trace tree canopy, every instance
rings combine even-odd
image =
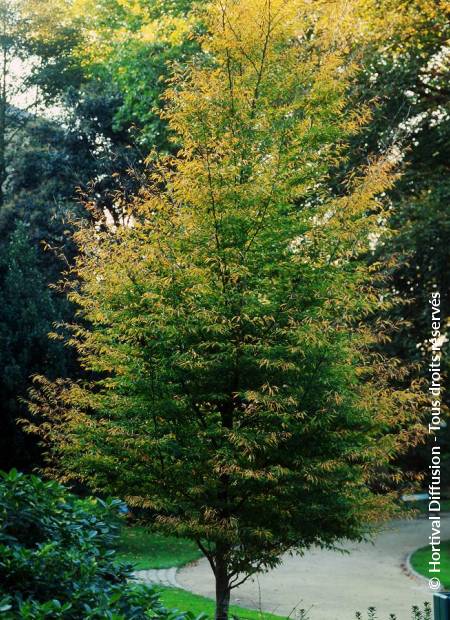
[[[365,30],[365,5],[359,2],[322,2],[313,13],[308,1],[231,0],[212,3],[202,17],[204,32],[196,38],[203,51],[171,81],[164,114],[179,150],[175,156],[154,158],[151,179],[138,200],[130,202],[130,224],[103,229],[85,224],[76,235],[79,252],[71,276],[75,277],[70,298],[80,308],[70,341],[90,378],[80,382],[38,380],[31,408],[44,422],[33,427],[47,444],[50,474],[121,495],[131,505],[151,510],[156,527],[194,539],[208,558],[216,578],[217,619],[227,618],[230,589],[250,575],[275,565],[286,550],[302,550],[316,544],[332,548],[342,537],[358,540],[370,534],[373,523],[396,512],[392,485],[402,479],[394,458],[422,436],[416,389],[392,389],[392,379],[407,370],[379,353],[379,346],[387,337],[388,322],[373,319],[395,302],[384,283],[383,265],[365,261],[374,241],[383,235],[386,210],[383,196],[395,182],[396,153],[389,151],[361,166],[350,166],[337,191],[332,177],[349,159],[351,141],[369,119],[368,107],[355,105],[350,95],[355,72],[354,46]]]

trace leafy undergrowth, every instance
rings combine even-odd
[[[122,504],[119,500],[80,499],[56,482],[46,482],[35,476],[28,476],[12,470],[8,473],[0,472],[0,613],[2,620],[108,620],[146,620],[150,617],[156,620],[195,620],[191,615],[165,609],[153,588],[131,583],[128,567],[117,564],[114,552],[121,523]]]
[[[175,566],[182,566],[201,557],[201,553],[193,542],[188,540],[165,536],[161,534],[153,532],[142,526],[129,526],[122,529],[117,550],[117,559],[132,564],[136,570],[169,568]]]

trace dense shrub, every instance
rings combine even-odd
[[[121,504],[119,500],[80,499],[55,482],[45,482],[35,476],[27,476],[13,470],[7,474],[0,472],[0,616],[6,619],[40,620],[45,618],[84,619],[139,620],[149,618],[161,618],[175,620],[178,614],[166,610],[159,601],[157,594],[150,588],[129,583],[129,568],[114,561],[113,545],[120,525],[119,509]]]

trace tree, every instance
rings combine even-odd
[[[55,133],[59,139],[65,134],[62,129],[55,130],[55,125],[44,121],[37,116],[40,100],[39,93],[29,84],[30,76],[40,63],[30,42],[30,22],[25,3],[20,0],[0,0],[0,284],[0,415],[2,430],[0,466],[8,468],[14,465],[27,469],[38,460],[38,451],[30,437],[25,436],[16,423],[27,411],[21,399],[26,396],[30,374],[42,370],[55,377],[65,372],[74,357],[59,344],[49,343],[47,336],[53,321],[69,317],[67,300],[48,291],[48,283],[60,279],[61,262],[49,253],[44,255],[39,245],[42,240],[60,245],[65,241],[63,231],[68,228],[62,222],[66,213],[74,210],[74,185],[68,185],[76,177],[71,166],[75,162],[67,156],[66,144],[56,145]]]
[[[355,64],[345,51],[351,48],[353,29],[365,17],[358,2],[322,2],[314,12],[305,0],[232,0],[212,3],[204,17],[207,33],[202,39],[204,54],[174,81],[168,93],[168,122],[182,148],[175,157],[159,161],[143,199],[135,206],[132,226],[100,231],[85,225],[76,235],[81,253],[73,269],[77,279],[70,296],[78,305],[81,322],[74,326],[71,341],[92,381],[38,380],[29,405],[38,418],[30,429],[40,434],[48,449],[49,473],[67,481],[79,480],[95,489],[113,491],[132,505],[149,509],[155,517],[154,527],[194,539],[211,564],[216,579],[216,618],[226,620],[231,589],[253,574],[277,565],[283,552],[318,545],[332,549],[341,538],[359,540],[370,534],[373,523],[396,513],[394,484],[401,477],[392,460],[421,434],[416,393],[408,389],[392,391],[391,375],[406,372],[395,361],[378,356],[375,346],[387,336],[381,321],[371,328],[367,318],[392,303],[388,292],[381,294],[381,272],[361,259],[381,230],[385,207],[378,196],[393,184],[393,157],[389,154],[352,173],[337,196],[330,177],[348,154],[348,141],[367,116],[366,109],[352,110],[347,95]]]
[[[29,37],[30,46],[43,61],[43,66],[36,67],[31,77],[31,83],[38,85],[44,96],[53,101],[75,85],[72,95],[81,90],[81,101],[86,87],[92,96],[96,86],[99,91],[114,94],[116,98],[111,108],[114,132],[119,136],[127,135],[130,142],[140,146],[146,154],[153,148],[164,151],[170,148],[167,133],[167,124],[158,112],[163,105],[162,96],[173,64],[183,64],[198,51],[197,42],[189,36],[196,24],[191,0],[155,0],[151,2],[138,0],[129,4],[116,0],[55,0],[57,8],[41,0],[30,0],[25,12],[32,26]]]
[[[366,100],[377,98],[379,103],[372,120],[356,139],[354,152],[361,158],[367,156],[367,151],[378,152],[393,144],[401,151],[403,174],[390,193],[390,199],[395,206],[390,219],[390,226],[400,233],[377,248],[377,259],[387,261],[394,255],[397,263],[394,270],[393,287],[413,303],[392,309],[396,320],[407,319],[410,325],[399,333],[395,343],[395,354],[407,360],[420,359],[429,337],[428,301],[430,290],[436,287],[440,289],[444,307],[448,308],[449,283],[447,270],[449,241],[448,214],[449,183],[447,179],[449,152],[449,99],[448,76],[449,72],[448,49],[449,24],[446,18],[445,2],[429,2],[422,0],[405,3],[394,0],[384,0],[383,10],[394,15],[392,31],[374,40],[366,50],[358,82],[360,96]]]
[[[30,374],[44,371],[54,377],[67,374],[68,356],[59,342],[50,342],[47,336],[52,327],[52,323],[62,317],[57,314],[58,301],[49,289],[43,273],[37,248],[34,245],[26,224],[19,224],[0,249],[0,389],[2,426],[1,455],[1,466],[8,466],[12,461],[26,469],[31,462],[39,460],[35,443],[28,438],[17,425],[17,419],[26,414],[26,408],[20,399],[26,398]]]
[[[70,53],[79,41],[75,29],[59,22],[55,8],[45,10],[44,3],[40,0],[25,2],[21,0],[1,0],[0,5],[0,210],[6,198],[4,185],[7,180],[8,166],[7,155],[8,145],[22,128],[42,110],[42,103],[49,103],[49,91],[54,96],[50,103],[55,104],[55,93],[66,87],[69,75],[73,83],[79,84],[82,72],[79,64],[75,67]],[[46,22],[47,37],[42,36],[43,22]],[[35,31],[39,23],[41,36],[38,40]],[[41,9],[40,13],[32,9],[40,5]],[[55,62],[59,67],[55,71]],[[58,56],[61,60],[56,63]],[[52,35],[48,36],[50,30]]]
[[[13,0],[3,0],[0,4],[0,19],[1,23],[0,30],[0,208],[3,204],[4,199],[3,190],[3,185],[6,179],[6,151],[8,132],[17,122],[21,124],[21,115],[17,113],[12,104],[13,98],[22,95],[22,85],[13,74],[18,67],[14,67],[14,62],[22,61],[23,49],[24,23],[20,18],[17,3]]]
[[[157,0],[150,2],[138,0],[131,7],[115,0],[92,1],[78,0],[73,9],[88,7],[89,19],[85,26],[86,42],[77,53],[82,55],[93,79],[98,79],[103,83],[110,81],[121,95],[121,100],[115,111],[115,130],[127,131],[146,153],[153,149],[160,151],[173,150],[168,137],[166,120],[158,113],[164,105],[163,94],[174,65],[185,65],[199,50],[197,41],[190,36],[196,26],[195,13],[192,9],[193,0],[174,0],[169,2]]]
[[[396,131],[399,140],[410,147],[405,149],[404,174],[392,193],[392,199],[398,207],[394,212],[391,224],[400,232],[378,252],[382,260],[395,254],[398,264],[394,273],[393,286],[412,302],[402,308],[400,317],[409,321],[408,333],[403,330],[395,342],[395,354],[406,359],[421,359],[429,353],[429,294],[434,289],[441,291],[443,311],[443,324],[449,321],[450,285],[448,273],[450,230],[450,185],[448,181],[450,133],[450,105],[448,41],[450,26],[446,18],[445,3],[426,3],[422,0],[414,2],[409,9],[413,26],[406,32],[402,31],[391,41],[392,49],[380,55],[379,63],[384,59],[390,68],[390,85],[395,80],[399,86],[396,93],[389,88],[385,96],[385,140]],[[405,111],[395,116],[392,109],[394,107]],[[448,342],[443,351],[448,360]]]
[[[0,2],[2,22],[0,36],[0,75],[3,87],[0,91],[0,333],[0,391],[2,395],[0,414],[3,429],[0,467],[7,469],[13,466],[27,470],[38,464],[40,452],[31,437],[24,435],[17,421],[27,413],[24,401],[32,373],[43,372],[54,377],[78,372],[72,351],[59,344],[49,342],[47,336],[54,323],[73,320],[73,307],[65,297],[48,288],[59,280],[66,261],[72,260],[76,248],[71,238],[74,218],[89,218],[103,223],[107,213],[119,222],[121,212],[118,195],[127,196],[137,190],[137,181],[130,173],[131,168],[142,167],[142,154],[134,146],[127,130],[114,130],[115,115],[122,100],[116,89],[89,78],[75,50],[80,44],[83,31],[78,20],[56,10],[55,2],[7,0]],[[89,196],[91,208],[89,212],[80,204],[80,191]],[[51,107],[51,119],[47,117],[47,107]],[[57,8],[65,9],[62,0]]]
[[[386,316],[399,327],[390,341],[383,344],[384,352],[410,363],[419,363],[418,375],[427,378],[430,346],[429,299],[431,291],[439,290],[441,294],[443,332],[449,327],[450,287],[448,268],[450,258],[450,187],[448,176],[450,136],[449,60],[448,49],[449,25],[445,2],[420,0],[405,3],[398,0],[384,0],[374,20],[372,33],[376,33],[364,51],[356,86],[360,100],[378,100],[371,122],[354,138],[350,166],[366,160],[368,152],[381,152],[393,144],[401,156],[401,176],[388,194],[393,207],[389,213],[388,226],[397,233],[378,244],[374,255],[369,254],[369,261],[379,261],[389,265],[391,272],[390,287],[408,302],[391,307]],[[406,461],[419,471],[428,472],[429,446],[412,449]],[[442,369],[445,376],[448,368],[450,347],[448,339],[442,346]],[[443,429],[440,434],[442,446],[450,441],[450,433]],[[381,16],[390,15],[390,27],[387,32]],[[443,393],[443,404],[450,405],[448,394]],[[448,467],[442,476],[449,477]]]
[[[78,371],[72,351],[58,344],[48,342],[47,334],[55,322],[72,321],[74,308],[65,297],[48,288],[60,279],[61,271],[77,250],[71,238],[73,218],[89,218],[103,224],[107,213],[116,221],[120,221],[121,202],[137,189],[139,183],[130,173],[130,168],[142,168],[143,155],[134,146],[127,130],[114,130],[116,112],[122,100],[116,89],[90,80],[74,50],[79,44],[82,30],[76,19],[70,20],[57,11],[55,3],[13,0],[0,2],[1,27],[0,32],[0,162],[0,359],[2,363],[0,374],[2,445],[0,467],[7,469],[13,466],[28,470],[39,463],[39,451],[31,437],[24,436],[17,421],[26,415],[25,398],[33,372],[44,372],[50,376],[75,375]],[[80,204],[80,191],[89,196],[91,208],[89,212]],[[47,118],[47,106],[51,106],[51,119]]]

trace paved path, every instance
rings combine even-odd
[[[391,525],[376,537],[373,544],[367,543],[345,545],[350,555],[316,549],[309,552],[302,557],[285,556],[282,565],[253,581],[249,581],[232,593],[232,602],[248,607],[259,608],[282,615],[289,615],[294,607],[310,609],[309,620],[353,620],[356,609],[365,612],[369,606],[376,606],[378,620],[388,620],[390,613],[396,613],[398,620],[410,620],[410,609],[413,604],[421,605],[424,601],[431,601],[432,595],[425,580],[406,574],[405,561],[408,554],[416,548],[427,544],[431,528],[429,521],[424,518],[412,521],[401,521]],[[214,598],[214,589],[211,571],[207,560],[203,559],[178,571],[177,580],[180,586],[202,595]],[[442,539],[450,538],[450,515],[442,518]]]

